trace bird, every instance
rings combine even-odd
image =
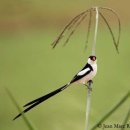
[[[92,80],[95,76],[97,72],[97,57],[93,55],[91,55],[91,57],[90,55],[86,64],[72,79],[73,80],[69,80],[71,81],[61,87],[47,94],[36,99],[29,102],[22,107],[24,107],[26,108],[13,119],[14,120],[18,118],[23,114],[27,112],[33,108],[46,100],[55,95],[61,92],[67,88],[71,85],[75,83],[81,84],[87,86],[88,86],[87,83],[89,82],[93,82]]]

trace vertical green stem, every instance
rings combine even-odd
[[[91,103],[91,98],[92,86],[92,82],[89,82],[88,85],[89,85],[88,88],[87,100],[86,107],[86,126],[85,130],[88,130],[89,128],[89,119],[90,115]],[[96,50],[97,36],[98,27],[99,17],[98,7],[94,7],[94,9],[96,12],[95,18],[96,16],[95,25],[94,38],[93,42],[92,51],[92,55],[96,55]]]
[[[89,119],[90,115],[89,117],[90,113],[91,103],[91,98],[92,86],[92,82],[89,82],[88,85],[88,92],[87,97],[86,110],[86,126],[85,130],[88,130],[89,126]]]
[[[96,55],[96,48],[97,36],[98,26],[99,18],[99,14],[98,7],[93,8],[95,9],[96,13],[96,18],[95,22],[96,20],[95,24],[95,28],[94,37],[92,51],[92,55]]]

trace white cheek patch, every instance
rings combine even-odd
[[[90,68],[87,68],[81,71],[76,75],[80,76],[83,75],[89,71],[90,71]]]

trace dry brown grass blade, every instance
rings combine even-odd
[[[82,15],[78,17],[77,17],[68,28],[67,31],[68,29],[68,31],[72,29],[72,28],[78,21],[82,16]],[[83,13],[83,15],[84,15],[84,14]]]
[[[107,10],[113,13],[116,17],[118,21],[118,25],[119,29],[117,30],[119,30],[118,34],[117,45],[118,48],[119,44],[121,33],[121,24],[120,19],[118,15],[113,9],[105,7],[99,7],[100,9]]]
[[[88,29],[87,27],[88,32],[87,30],[87,35],[85,43],[85,51],[87,48],[87,46],[89,39],[91,29],[90,31],[91,27],[92,19],[92,10],[90,10],[90,16],[88,24]]]
[[[51,44],[53,47],[54,49],[55,47],[63,37],[64,37],[65,33],[66,32],[72,28],[72,26],[74,26],[78,20],[79,20],[81,16],[90,11],[90,9],[87,10],[81,13],[72,19],[65,27],[56,40]]]
[[[73,18],[65,27],[58,37],[52,44],[53,48],[57,45],[62,38],[63,38],[66,31],[71,29],[72,27],[77,21],[85,12],[82,12],[82,13]]]
[[[68,43],[70,39],[75,32],[78,26],[79,26],[86,16],[89,11],[90,15],[88,26],[87,38],[85,44],[86,42],[85,50],[87,47],[87,46],[91,30],[89,29],[91,29],[92,17],[92,11],[95,11],[95,7],[93,8],[91,8],[81,13],[75,17],[68,23],[60,34],[55,41],[51,44],[54,49],[55,47],[66,34],[69,33],[69,35],[65,41],[64,46]],[[119,30],[118,35],[117,41],[116,38],[110,25],[102,12],[99,12],[99,14],[102,18],[106,24],[109,30],[113,40],[113,42],[117,52],[119,53],[118,48],[120,39],[121,29],[121,25],[120,20],[118,15],[113,9],[105,7],[97,7],[101,10],[106,10],[113,13],[116,17],[118,21]],[[70,34],[69,32],[70,30]]]
[[[87,14],[85,14],[85,15],[81,17],[73,29],[70,33],[64,44],[64,46],[68,43],[71,37],[75,32],[77,28],[78,28],[81,23],[82,21],[83,23],[83,21],[87,16]]]
[[[117,52],[119,53],[118,48],[118,47],[115,37],[111,28],[107,20],[101,12],[99,12],[100,15],[105,22],[109,30],[113,40],[113,42]]]

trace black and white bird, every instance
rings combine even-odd
[[[95,76],[97,72],[97,60],[96,56],[90,56],[88,59],[87,63],[83,68],[83,69],[76,74],[72,79],[70,82],[63,86],[51,92],[50,93],[36,99],[24,105],[24,107],[27,107],[24,111],[16,116],[13,120],[14,120],[21,116],[22,114],[27,112],[33,108],[49,98],[57,94],[65,89],[71,85],[71,84],[76,83],[82,84],[84,85],[88,85],[86,84],[90,81],[92,81],[92,80]]]

